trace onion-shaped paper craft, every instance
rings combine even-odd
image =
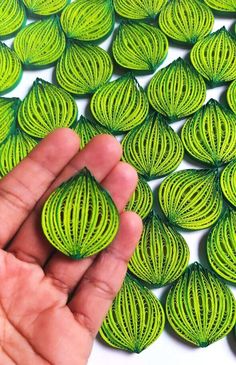
[[[116,207],[108,192],[103,189],[87,169],[83,169],[82,171],[63,184],[52,193],[44,205],[42,213],[42,226],[45,236],[51,244],[64,254],[74,259],[81,259],[95,254],[106,248],[112,242],[116,235],[119,227],[119,215]]]
[[[61,17],[61,21],[62,27],[68,38],[76,39],[82,41],[96,41],[103,38],[107,37],[112,32],[114,25],[114,12],[113,7],[112,0],[77,0],[67,6],[63,11]]]
[[[204,0],[207,5],[213,9],[216,10],[224,12],[236,12],[236,0]]]
[[[43,16],[47,16],[55,14],[63,10],[66,5],[71,1],[69,0],[23,0],[23,2],[29,11],[35,14]]]
[[[176,172],[167,177],[160,186],[159,195],[159,201],[162,209],[165,215],[171,224],[185,229],[194,230],[198,230],[207,228],[213,225],[218,219],[221,213],[223,203],[218,174],[218,170],[198,170],[190,169]]]
[[[236,284],[236,211],[230,208],[226,210],[223,216],[219,221],[213,228],[210,233],[207,240],[207,251],[208,259],[211,265],[211,266],[218,275],[232,283]]]
[[[0,147],[0,175],[5,176],[25,158],[37,144],[37,141],[29,136],[19,129],[20,128],[15,127],[8,136],[4,142]]]
[[[167,0],[128,0],[130,1],[124,0],[113,0],[114,2],[115,11],[120,15],[125,18],[137,20],[140,20],[148,18],[155,18],[158,13],[160,13],[161,10],[164,4],[166,4]]]
[[[20,99],[16,98],[2,98],[4,97],[0,98],[0,145],[1,145],[10,133],[12,128],[14,128],[17,114],[19,105],[20,105]]]
[[[8,46],[1,42],[0,43],[0,95],[2,94],[10,91],[16,87],[20,80],[22,75],[22,68],[21,63],[15,52],[8,47]]]
[[[63,52],[65,48],[66,41],[65,40],[65,36],[61,28],[58,16],[52,16],[52,17],[42,20],[34,22],[28,25],[19,32],[16,37],[14,41],[14,48],[18,56],[24,65],[30,67],[43,67],[52,64],[59,59]]]
[[[149,214],[153,207],[153,194],[151,189],[146,181],[140,176],[139,179],[137,186],[130,200],[126,206],[125,210],[127,211],[131,211],[135,212],[143,219]]]
[[[154,113],[149,115],[145,122],[141,125],[130,131],[124,138],[122,142],[123,150],[123,160],[132,165],[137,171],[141,175],[147,180],[159,178],[175,170],[179,165],[183,159],[184,155],[184,150],[183,145],[178,135],[174,131],[160,115]]]
[[[235,160],[226,166],[221,175],[221,187],[224,195],[231,204],[235,207],[236,207],[236,160]]]
[[[160,27],[164,33],[174,40],[186,43],[193,44],[199,39],[203,38],[210,33],[213,27],[214,21],[214,17],[212,11],[202,2],[198,0],[170,0],[170,2],[166,4],[160,14],[159,19],[159,23]]]
[[[233,113],[228,109],[221,105],[216,100],[212,99],[204,106],[191,118],[186,122],[182,130],[182,134],[181,135],[183,144],[190,155],[196,159],[206,164],[216,167],[229,162],[235,158],[236,158],[236,119]]]
[[[96,120],[102,125],[115,134],[117,134],[128,131],[140,124],[144,121],[148,114],[149,108],[148,100],[144,91],[132,74],[129,73],[99,88],[93,96],[90,104],[92,113]]]
[[[78,43],[69,41],[63,54],[57,64],[56,71],[56,78],[61,87],[73,94],[80,95],[93,93],[111,78],[113,70],[113,66],[111,58],[107,52],[98,46]]]
[[[185,340],[199,347],[205,347],[226,336],[232,329],[235,325],[236,315],[236,306],[234,297],[229,288],[217,278],[217,276],[201,266],[198,262],[191,265],[169,291],[166,302],[166,312],[168,321],[175,332]]]
[[[74,131],[79,135],[80,139],[80,149],[83,149],[90,140],[94,137],[101,134],[110,134],[105,128],[98,124],[93,121],[88,120],[88,119],[81,115],[80,118],[74,127]]]
[[[144,227],[142,235],[128,266],[131,273],[151,287],[162,287],[176,280],[185,270],[188,264],[190,253],[186,242],[182,236],[175,230],[163,222],[161,220],[155,213],[151,213],[144,221]]]
[[[223,27],[215,32],[200,40],[194,45],[190,54],[191,61],[195,69],[213,86],[221,83],[230,81],[236,79],[236,37],[231,33],[227,31],[225,27]]]
[[[113,55],[117,63],[123,67],[133,70],[154,72],[159,65],[165,60],[168,50],[168,41],[166,36],[157,28],[151,25],[145,23],[123,22],[120,26],[112,46]]]
[[[124,350],[130,352],[140,353],[154,342],[160,335],[164,329],[165,319],[164,311],[160,302],[153,294],[152,292],[127,275],[120,291],[114,300],[112,305],[105,319],[99,332],[103,340],[112,347]]]
[[[230,107],[232,111],[236,114],[236,80],[232,82],[229,87],[227,93],[227,100]]]
[[[52,84],[41,79],[36,79],[31,89],[26,97],[21,104],[18,113],[18,121],[21,128],[28,134],[37,138],[43,138],[56,129],[64,127],[69,127],[76,121],[77,115],[77,106],[71,95],[62,89]]]
[[[7,37],[13,34],[21,28],[24,23],[26,18],[23,4],[20,1],[16,0],[1,0],[0,3],[0,38],[3,37]]]
[[[152,79],[148,87],[148,95],[149,101],[153,108],[160,113],[169,118],[169,121],[172,122],[178,119],[186,117],[197,111],[204,103],[206,96],[206,86],[202,77],[198,75],[194,68],[182,59],[179,58],[156,73]]]

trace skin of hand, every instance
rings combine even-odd
[[[87,363],[95,337],[109,308],[125,277],[128,262],[140,237],[142,229],[141,219],[134,213],[123,211],[137,184],[137,174],[131,166],[120,161],[122,151],[120,145],[113,136],[103,135],[95,137],[83,150],[79,150],[79,137],[70,129],[59,129],[48,136],[10,173],[0,181],[0,343],[0,365],[83,365]],[[55,251],[45,238],[41,230],[40,220],[42,205],[50,193],[59,185],[83,168],[85,165],[96,178],[110,193],[120,213],[120,225],[118,234],[112,244],[104,251],[95,257],[91,257],[80,261],[74,261]]]

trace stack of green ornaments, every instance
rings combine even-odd
[[[134,211],[142,218],[144,227],[142,235],[128,266],[128,274],[100,329],[100,335],[110,346],[131,352],[141,353],[161,335],[167,320],[173,329],[183,340],[200,347],[205,347],[227,335],[236,324],[236,301],[228,285],[236,283],[236,34],[224,27],[213,32],[214,14],[236,13],[236,0],[74,0],[1,0],[0,8],[0,177],[4,177],[45,137],[56,128],[69,127],[81,136],[81,148],[85,148],[91,139],[98,134],[122,135],[123,159],[135,168],[139,176],[138,186],[125,209]],[[79,260],[99,253],[112,243],[119,229],[119,213],[109,193],[105,191],[88,170],[84,169],[54,191],[49,197],[42,210],[42,228],[47,239],[56,249],[73,259]],[[190,250],[181,232],[209,229],[205,244],[209,267],[203,267],[198,261],[189,265]],[[24,99],[6,96],[20,83],[24,71],[41,69],[54,67],[55,84],[39,78],[35,80]],[[169,44],[187,48],[189,52],[188,61],[180,58],[161,66],[168,56]],[[207,89],[226,84],[227,95],[225,104],[213,99],[206,102]],[[79,116],[76,99],[89,98],[91,117]],[[161,303],[152,292],[153,289],[170,285],[165,303]],[[163,178],[156,198],[147,182]],[[181,164],[185,157],[193,163],[198,163],[199,168],[181,170]],[[139,81],[139,75],[151,77],[146,90]],[[101,43],[111,36],[110,52],[101,48]],[[174,122],[183,120],[180,134],[175,131]],[[9,38],[13,38],[12,47],[7,46]]]

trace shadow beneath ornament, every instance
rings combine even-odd
[[[199,262],[201,262],[202,265],[207,268],[210,269],[210,267],[207,256],[207,246],[206,248],[207,242],[207,238],[209,234],[209,230],[206,232],[205,232],[201,239],[200,239],[198,248],[198,252]]]
[[[231,351],[235,356],[236,358],[236,334],[234,328],[229,334],[227,337],[227,341],[230,349]]]

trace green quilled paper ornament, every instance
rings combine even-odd
[[[0,95],[9,92],[16,87],[20,80],[22,75],[22,68],[21,63],[15,52],[9,48],[6,44],[0,42]]]
[[[232,82],[229,87],[227,93],[227,100],[230,107],[232,111],[236,114],[236,80]]]
[[[227,165],[221,174],[221,178],[220,181],[222,190],[224,195],[231,204],[235,207],[236,207],[236,159],[229,164]]]
[[[150,103],[155,110],[168,118],[170,123],[178,119],[186,117],[197,111],[204,103],[206,96],[206,86],[202,77],[198,75],[194,68],[182,59],[178,58],[166,67],[157,72],[150,82],[148,88],[148,98]]]
[[[218,170],[211,169],[199,170],[189,169],[176,172],[168,176],[162,183],[159,190],[159,201],[163,212],[171,224],[189,230],[199,230],[207,228],[213,225],[217,220],[221,214],[223,202],[219,181]]]
[[[18,121],[21,128],[28,134],[37,138],[43,138],[56,129],[64,127],[69,127],[76,121],[78,109],[75,102],[71,95],[64,90],[52,84],[41,79],[37,78],[28,94],[21,104],[18,113]]]
[[[223,27],[215,32],[200,40],[194,45],[190,54],[191,61],[195,69],[213,86],[236,79],[236,37],[231,33],[227,31],[225,27]]]
[[[166,4],[167,0],[128,0],[130,1],[124,0],[114,0],[114,4],[115,10],[118,14],[125,18],[137,20],[140,20],[148,18],[155,18],[156,16],[161,10],[164,4]]]
[[[74,259],[81,259],[96,254],[107,247],[113,240],[118,232],[119,224],[119,215],[116,207],[110,196],[99,184],[86,168],[63,184],[52,193],[44,205],[42,213],[42,225],[43,231],[47,239],[53,246],[64,254]]]
[[[145,23],[123,22],[119,27],[118,32],[113,42],[112,49],[114,58],[118,64],[125,68],[133,70],[154,72],[159,65],[165,60],[168,50],[168,41],[165,35],[160,30],[153,26]]]
[[[186,122],[182,130],[181,136],[184,146],[189,154],[196,159],[206,164],[217,167],[229,162],[236,157],[236,118],[230,110],[220,105],[216,100],[212,99],[204,106],[191,118]]]
[[[164,329],[165,321],[165,315],[161,304],[157,298],[149,290],[127,275],[120,291],[114,300],[112,305],[105,319],[99,332],[103,340],[110,346],[130,352],[140,353],[154,342],[160,335]]]
[[[42,20],[34,22],[28,25],[19,32],[16,37],[14,41],[14,49],[22,62],[25,66],[32,67],[42,67],[50,65],[57,61],[62,54],[65,48],[66,41],[65,40],[65,36],[61,28],[58,16],[54,16]]]
[[[231,331],[235,324],[236,316],[236,307],[234,297],[229,288],[223,283],[212,273],[196,262],[190,266],[170,290],[167,296],[166,305],[166,313],[168,321],[175,332],[185,340],[199,347],[205,347],[226,336]]]
[[[58,13],[59,12],[63,10],[66,5],[71,1],[69,0],[23,0],[23,2],[29,11],[32,13],[43,16],[47,16]]]
[[[38,142],[34,139],[26,134],[18,128],[17,123],[14,128],[12,128],[11,132],[0,147],[0,176],[5,176],[25,158],[37,144]]]
[[[80,149],[83,149],[92,138],[98,135],[105,134],[110,134],[106,129],[97,123],[93,121],[88,120],[88,119],[81,115],[77,123],[74,125],[73,130],[79,135],[80,139]]]
[[[113,71],[113,66],[111,58],[108,53],[98,46],[68,41],[64,52],[57,64],[56,69],[56,77],[59,85],[72,94],[81,95],[93,93],[101,86],[111,79]]]
[[[0,145],[1,145],[10,133],[13,126],[14,129],[14,124],[17,116],[18,108],[20,104],[20,99],[16,98],[6,98],[0,97]]]
[[[140,176],[139,177],[138,183],[134,192],[125,209],[127,211],[132,211],[136,213],[143,219],[149,214],[152,209],[153,205],[153,194],[151,189],[146,181]]]
[[[62,27],[68,39],[69,38],[76,39],[82,41],[96,41],[103,38],[107,37],[112,32],[114,25],[114,12],[113,7],[112,0],[77,0],[67,6],[63,11],[61,17],[61,21]]]
[[[155,213],[151,213],[144,221],[144,227],[142,235],[128,266],[130,272],[147,285],[154,287],[162,287],[176,280],[185,270],[188,264],[190,254],[189,249],[185,240],[175,229],[161,221],[161,220]]]
[[[171,38],[177,41],[186,43],[193,44],[199,39],[203,38],[210,33],[213,27],[214,21],[214,17],[212,11],[203,2],[196,0],[170,0],[163,8],[160,14],[159,19],[159,24],[162,31]]]
[[[210,233],[207,240],[207,255],[211,266],[216,273],[223,278],[228,281],[236,284],[236,211],[228,207],[222,217],[213,228]]]
[[[132,73],[128,73],[123,76],[99,88],[92,98],[90,106],[93,115],[95,119],[112,133],[117,134],[128,131],[140,124],[144,121],[148,114],[149,108],[148,100],[144,91],[135,78]]]
[[[224,12],[236,12],[236,0],[204,0],[207,5],[213,9],[216,10]]]
[[[3,37],[7,37],[13,34],[21,28],[24,23],[26,18],[25,16],[25,12],[24,7],[20,1],[16,0],[1,0],[0,3],[0,20],[1,18],[0,27],[0,38]]]
[[[184,158],[184,149],[180,138],[161,116],[155,113],[151,113],[144,123],[130,131],[124,138],[122,141],[123,151],[123,160],[132,165],[137,171],[141,175],[147,180],[152,180],[168,174],[176,169]]]

